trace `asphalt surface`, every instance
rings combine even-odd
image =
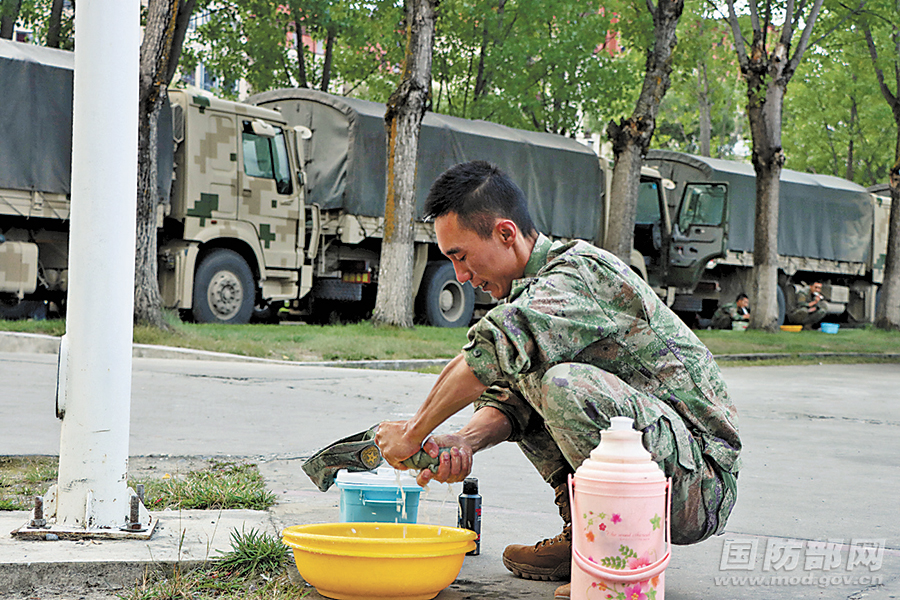
[[[865,364],[780,367],[724,367],[723,372],[739,412],[744,451],[738,502],[725,534],[693,546],[675,547],[665,582],[665,598],[802,599],[812,598],[883,599],[900,597],[900,526],[897,518],[900,495],[900,364]],[[42,597],[71,597],[74,589],[87,598],[112,598],[148,565],[201,560],[228,546],[226,531],[243,526],[279,533],[287,525],[338,521],[339,489],[319,493],[299,468],[305,458],[335,440],[384,420],[410,417],[433,383],[436,376],[394,371],[346,369],[254,361],[203,360],[134,358],[130,452],[135,461],[159,460],[166,465],[200,457],[250,457],[256,460],[279,504],[267,511],[211,511],[158,513],[160,529],[151,541],[19,541],[5,534],[27,522],[28,513],[0,513],[0,596],[20,598],[40,592]],[[506,571],[499,558],[509,543],[529,543],[558,534],[561,524],[549,489],[513,444],[502,444],[476,456],[475,472],[484,501],[481,556],[467,557],[455,583],[438,595],[438,600],[473,598],[551,598],[558,583],[519,580]],[[58,454],[60,425],[55,416],[56,356],[3,346],[0,339],[0,455]],[[459,486],[432,485],[421,497],[418,522],[455,525]],[[453,417],[442,429],[451,430],[465,422],[469,412]]]

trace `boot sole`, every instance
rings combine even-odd
[[[570,578],[570,563],[563,563],[552,569],[537,569],[530,565],[524,565],[512,562],[503,557],[502,561],[505,567],[515,575],[524,579],[546,581],[568,581]]]

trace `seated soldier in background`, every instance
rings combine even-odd
[[[749,302],[749,297],[745,294],[741,293],[736,298],[736,302],[727,303],[718,307],[711,320],[711,326],[715,329],[732,329],[732,322],[741,321],[748,322],[750,317]]]
[[[821,293],[822,283],[818,281],[815,281],[810,284],[800,289],[795,296],[795,306],[787,312],[787,319],[789,323],[797,325],[802,325],[804,329],[811,329],[819,323],[828,314],[824,297]]]

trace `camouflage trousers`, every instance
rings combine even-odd
[[[827,314],[827,310],[819,306],[814,312],[810,313],[805,307],[801,306],[801,307],[789,313],[787,319],[788,323],[799,325],[809,328],[819,323]]]
[[[642,431],[644,445],[672,482],[672,541],[676,544],[696,543],[723,530],[736,500],[736,476],[721,469],[702,453],[702,442],[689,431],[680,415],[670,406],[656,397],[636,390],[613,375],[597,367],[576,363],[563,363],[550,368],[543,377],[540,391],[521,391],[533,411],[519,446],[547,482],[554,487],[562,484],[600,442],[600,431],[608,428],[613,415],[633,418],[636,428]]]

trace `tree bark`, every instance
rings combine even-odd
[[[333,57],[333,48],[336,36],[336,32],[334,27],[330,27],[327,31],[326,45],[321,85],[320,89],[324,92],[328,92],[332,67]]]
[[[64,0],[53,0],[50,16],[47,37],[47,47],[60,48],[60,38]]]
[[[387,168],[384,228],[376,302],[372,317],[375,323],[409,327],[413,326],[413,254],[416,199],[415,180],[419,133],[430,93],[431,72],[437,0],[409,0],[407,4],[407,45],[403,80],[388,100],[385,118],[387,145]]]
[[[608,225],[604,238],[603,248],[613,253],[629,265],[634,233],[634,223],[640,184],[641,159],[647,152],[655,127],[655,120],[662,100],[670,84],[671,56],[677,42],[676,27],[684,7],[684,0],[659,0],[655,8],[648,2],[654,25],[654,47],[647,57],[643,87],[635,109],[631,117],[618,123],[610,122],[606,130],[613,146],[615,164],[610,196],[606,200],[609,207]]]
[[[157,157],[159,113],[165,102],[167,86],[174,74],[188,22],[196,0],[151,0],[148,6],[147,18],[141,50],[140,71],[140,108],[138,160],[138,190],[136,224],[135,304],[134,313],[135,322],[162,328],[167,327],[162,314],[162,304],[158,281],[157,234],[157,208],[162,200],[159,196],[157,186],[158,164]]]
[[[12,39],[15,30],[15,26],[21,8],[22,0],[0,0],[0,38],[5,39]]]
[[[785,81],[782,76],[783,61],[769,61],[764,49],[755,47],[753,54],[760,58],[752,67],[753,74],[748,80],[748,110],[752,141],[752,162],[756,175],[756,210],[754,236],[754,272],[751,294],[753,309],[751,316],[751,327],[772,331],[778,330],[777,284],[778,262],[777,242],[780,187],[780,176],[786,159],[781,144],[781,129]],[[772,83],[767,84],[763,74],[770,75]]]
[[[293,1],[290,6],[294,23],[296,38],[296,48],[298,56],[298,87],[305,88],[309,87],[305,62],[305,53],[302,35],[302,14],[300,10],[299,2]]]
[[[705,62],[700,65],[698,72],[698,94],[700,137],[700,152],[702,156],[711,157],[711,104],[709,98],[709,83],[707,70]]]

